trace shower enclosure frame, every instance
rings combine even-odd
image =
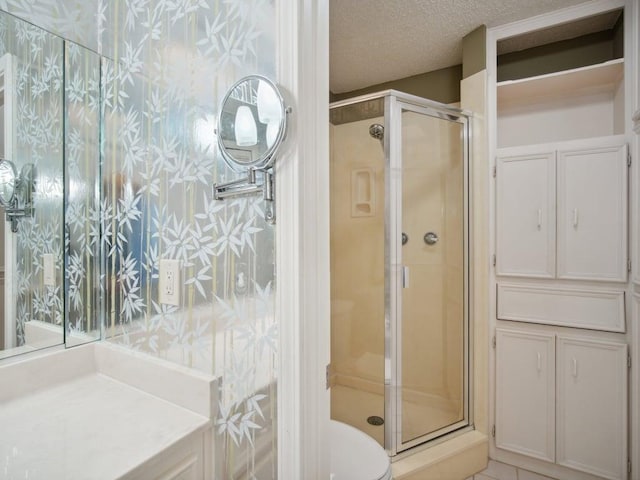
[[[384,447],[389,455],[398,459],[401,453],[423,444],[432,443],[473,429],[472,407],[471,402],[473,390],[470,360],[472,356],[472,326],[470,308],[470,242],[471,230],[469,198],[470,198],[471,151],[470,146],[472,132],[470,112],[416,96],[393,90],[386,90],[332,103],[330,109],[342,107],[384,98],[384,181],[385,240],[384,255],[385,274],[384,297],[385,312],[384,365],[384,402],[385,416]],[[402,354],[402,285],[404,269],[401,263],[402,201],[402,138],[401,119],[403,110],[462,124],[463,198],[463,343],[463,418],[459,421],[408,441],[402,442],[401,358]]]

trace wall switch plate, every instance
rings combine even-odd
[[[180,260],[161,259],[159,265],[159,303],[178,306],[180,305]]]
[[[43,254],[43,284],[46,286],[55,286],[55,263],[53,254]]]

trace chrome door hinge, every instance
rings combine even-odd
[[[629,150],[627,153],[627,164],[629,168],[631,165],[632,160],[631,159],[631,153]]]
[[[495,268],[497,260],[496,255],[497,254],[493,254],[492,259],[492,264]]]
[[[326,389],[329,389],[330,387],[330,364],[327,364],[326,367]]]
[[[492,348],[494,348],[495,350],[497,343],[496,337],[495,334],[492,338]]]
[[[496,428],[495,423],[492,427],[491,434],[493,438],[495,438],[496,432]]]
[[[629,272],[631,272],[632,267],[632,263],[631,259],[628,259],[627,266],[628,273]]]
[[[630,369],[632,365],[631,358],[631,354],[628,354],[627,361],[627,367]]]
[[[493,178],[496,178],[497,176],[497,166],[493,166],[492,170],[492,174]]]
[[[627,472],[630,474],[632,470],[632,465],[630,460],[628,460],[627,467]]]

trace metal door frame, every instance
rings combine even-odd
[[[471,351],[471,327],[469,319],[469,235],[470,231],[469,212],[469,175],[471,124],[469,120],[470,114],[459,109],[398,92],[391,91],[385,98],[385,132],[390,132],[384,137],[385,158],[385,418],[394,420],[385,423],[385,449],[392,456],[466,427],[472,424],[470,403],[471,397],[470,357]],[[402,218],[402,111],[410,111],[446,121],[460,123],[463,127],[462,139],[463,145],[463,203],[464,207],[463,252],[463,343],[464,358],[463,363],[463,420],[423,435],[407,442],[402,442],[402,294],[403,270],[401,246]]]

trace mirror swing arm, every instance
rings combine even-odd
[[[222,200],[229,197],[252,194],[262,192],[265,201],[275,202],[274,189],[274,174],[271,168],[266,169],[248,168],[246,172],[246,176],[237,180],[219,184],[215,183],[213,187],[215,200]],[[262,183],[258,183],[258,172],[262,175],[263,179]]]
[[[274,174],[271,168],[267,169],[248,168],[246,177],[233,181],[219,184],[215,183],[213,187],[215,200],[221,200],[231,197],[262,192],[264,199],[267,203],[265,211],[265,220],[271,224],[275,224],[275,215]],[[261,172],[263,179],[262,183],[257,183],[257,172]]]
[[[273,167],[275,155],[286,135],[287,115],[292,111],[291,107],[286,107],[280,90],[270,79],[260,75],[250,75],[242,78],[231,86],[223,99],[219,112],[216,133],[219,150],[224,161],[234,172],[245,175],[233,181],[213,184],[213,192],[215,200],[223,200],[231,197],[261,193],[266,202],[265,219],[270,224],[275,224],[275,173]]]

